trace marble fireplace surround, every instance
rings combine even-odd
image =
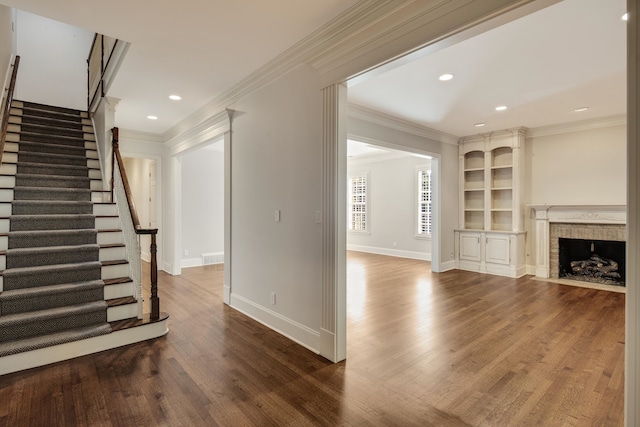
[[[528,205],[535,212],[535,229],[536,277],[545,278],[558,278],[558,238],[565,238],[626,241],[626,205]]]

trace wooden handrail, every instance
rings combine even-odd
[[[17,73],[20,61],[20,56],[15,56],[14,62],[12,66],[13,68],[9,85],[7,94],[3,108],[2,124],[0,129],[1,133],[0,138],[0,164],[2,163],[2,159],[6,137],[7,132],[8,128],[11,105],[12,104],[16,81],[17,77]]]
[[[150,273],[151,283],[151,320],[158,320],[160,315],[158,291],[157,280],[157,244],[156,239],[158,228],[145,228],[141,227],[138,215],[135,206],[130,185],[127,177],[126,172],[119,148],[119,129],[115,126],[112,130],[112,143],[113,147],[112,162],[111,190],[113,201],[114,187],[114,175],[116,164],[119,170],[122,180],[131,218],[136,234],[141,235],[151,235],[150,251],[151,259]]]

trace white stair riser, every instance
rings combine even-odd
[[[12,204],[7,202],[0,202],[0,217],[6,217],[11,216],[12,212]]]
[[[115,279],[125,277],[130,277],[130,268],[128,263],[126,264],[120,264],[114,265],[102,266],[102,272],[101,276],[103,280]]]
[[[9,232],[10,230],[10,224],[9,219],[0,219],[0,234],[5,234]]]
[[[95,221],[95,226],[97,230],[101,230],[118,229],[119,227],[119,221],[118,217],[97,217]]]
[[[83,138],[87,141],[96,141],[94,133],[89,133],[85,131]],[[91,131],[92,132],[92,128]]]
[[[122,232],[118,231],[119,232],[98,232],[97,239],[97,244],[101,245],[112,244],[119,244],[123,242]]]
[[[104,299],[106,300],[125,297],[133,296],[133,282],[126,282],[126,283],[107,285],[104,288]]]
[[[93,207],[93,215],[108,216],[114,216],[118,215],[117,205],[115,204],[94,204]]]
[[[5,188],[15,188],[15,176],[9,176],[3,175],[5,176],[0,176],[0,187]]]
[[[82,121],[82,123],[83,125],[91,127],[91,130],[88,132],[93,132],[93,128],[92,123],[90,119],[83,118]]]
[[[121,320],[133,318],[137,318],[137,303],[130,303],[132,304],[120,305],[122,306],[109,307],[107,310],[107,322],[111,322]]]
[[[99,260],[103,262],[106,261],[112,261],[126,259],[126,247],[114,247],[112,248],[101,248],[99,252]]]
[[[93,159],[87,159],[87,167],[89,168],[96,169],[100,169],[100,165],[99,160]]]
[[[17,165],[15,164],[7,164],[3,163],[0,167],[0,174],[7,175],[15,175],[17,172]]]
[[[20,141],[20,137],[18,133],[7,133],[7,135],[5,141],[6,142],[18,142]],[[3,157],[3,161],[4,163],[4,159]]]
[[[7,128],[7,132],[18,133],[21,131],[21,125],[9,124]]]
[[[10,152],[17,153],[19,150],[19,144],[15,142],[6,142],[4,152]]]
[[[95,203],[99,203],[110,202],[111,196],[110,192],[98,191],[93,190],[91,194],[91,201]]]
[[[2,163],[17,163],[18,159],[18,157],[17,153],[3,153]]]
[[[97,151],[93,150],[86,150],[86,155],[87,159],[98,159],[98,155]]]
[[[21,124],[22,122],[22,117],[20,116],[9,116],[9,123],[14,124]]]
[[[89,150],[97,150],[97,144],[94,142],[89,141],[85,141],[84,147]]]
[[[0,250],[6,251],[8,248],[8,236],[0,236]]]
[[[14,193],[12,189],[0,189],[0,202],[11,202],[13,201]]]
[[[103,186],[102,181],[101,179],[92,179],[90,182],[90,189],[93,191],[101,191],[103,190]]]
[[[0,270],[5,270],[6,268],[6,255],[0,255]]]
[[[90,179],[102,179],[102,175],[100,171],[101,170],[91,169],[88,171],[88,175]]]

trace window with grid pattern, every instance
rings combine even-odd
[[[357,176],[348,177],[349,198],[348,209],[348,230],[364,232],[368,231],[367,192],[367,175],[359,175]]]
[[[420,236],[431,236],[432,218],[432,205],[431,176],[431,170],[418,170],[417,178],[418,180],[418,209],[417,234]]]

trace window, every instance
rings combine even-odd
[[[417,169],[417,198],[418,202],[417,219],[417,236],[422,236],[426,237],[431,235],[432,219],[432,205],[431,176],[431,171],[424,169]]]
[[[368,232],[368,199],[367,195],[368,191],[368,174],[363,174],[356,175],[348,177],[348,230],[356,232]]]

